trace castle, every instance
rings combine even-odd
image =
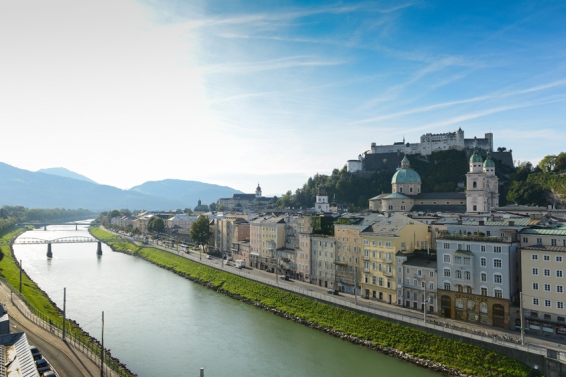
[[[375,165],[376,155],[382,155],[386,158],[388,154],[404,154],[408,155],[419,154],[423,156],[427,156],[432,154],[432,152],[444,151],[453,149],[457,150],[472,149],[477,145],[477,147],[487,151],[493,152],[493,133],[486,133],[484,138],[479,138],[465,139],[463,130],[459,127],[458,131],[438,134],[427,133],[421,136],[420,143],[416,143],[412,144],[404,141],[400,142],[396,142],[392,145],[376,145],[376,142],[371,143],[371,149],[360,155],[357,160],[347,160],[347,172],[368,171],[372,171],[376,169],[371,166]],[[386,165],[386,160],[382,165]]]

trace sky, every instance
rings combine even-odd
[[[404,1],[283,1],[211,0],[207,1],[111,0],[0,0],[0,122],[3,140],[0,147],[0,162],[31,171],[61,166],[103,184],[127,189],[145,182],[166,179],[192,180],[232,187],[251,194],[259,182],[265,196],[279,196],[302,187],[309,177],[343,168],[347,161],[370,149],[371,143],[385,145],[404,140],[416,143],[422,134],[452,132],[462,128],[467,139],[493,132],[494,146],[512,149],[514,161],[538,163],[545,155],[566,152],[566,1]]]

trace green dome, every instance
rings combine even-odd
[[[393,184],[398,183],[421,183],[421,179],[418,173],[412,169],[402,169],[404,168],[400,169],[393,175],[391,183]]]
[[[477,145],[477,139],[476,139],[474,147],[474,152],[470,158],[470,163],[481,163],[484,161],[479,153]]]
[[[474,152],[470,158],[470,163],[482,163],[483,161],[481,155]]]
[[[486,159],[484,163],[483,162],[483,167],[486,168],[488,167],[495,168],[495,162],[491,159],[491,155],[489,150],[488,150]]]
[[[495,168],[495,162],[493,160],[489,159],[488,159],[483,163],[483,167],[485,168],[490,167]]]

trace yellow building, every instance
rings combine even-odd
[[[394,214],[390,217],[385,217],[365,229],[361,232],[363,253],[361,264],[362,278],[360,283],[362,297],[379,300],[390,304],[397,303],[396,275],[401,266],[397,266],[396,259],[396,253],[409,254],[416,249],[426,248],[429,239],[428,226],[420,222],[401,214]]]

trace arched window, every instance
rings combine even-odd
[[[472,185],[473,188],[477,188],[477,183],[474,181]]]

